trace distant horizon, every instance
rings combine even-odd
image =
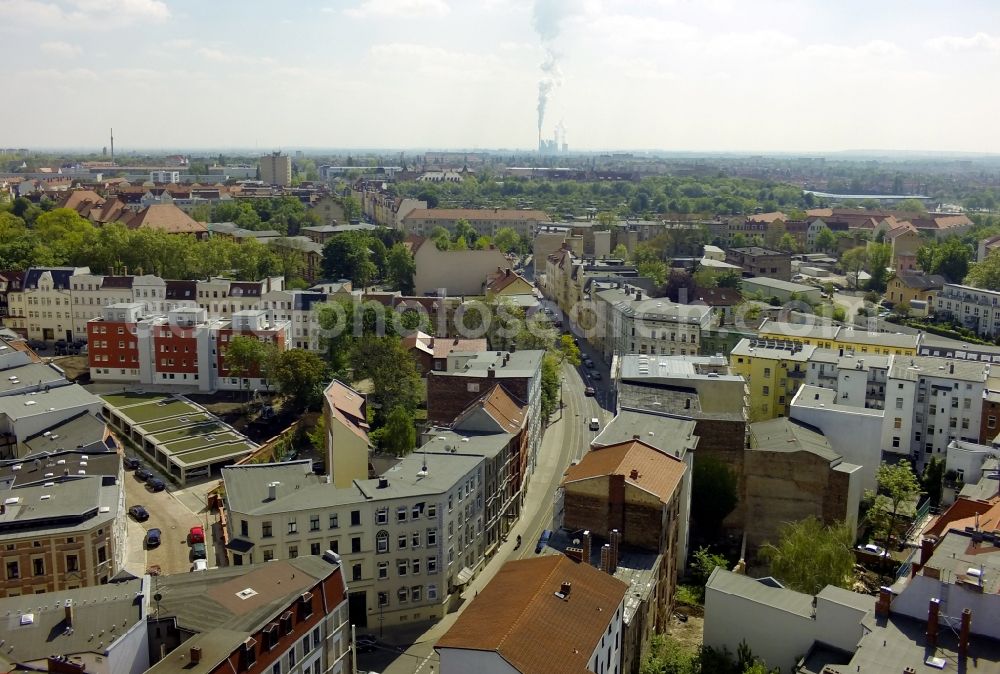
[[[745,154],[1000,154],[1000,90],[993,86],[1000,65],[1000,5],[992,0],[958,0],[944,13],[933,0],[841,0],[752,0],[333,0],[235,4],[189,0],[0,0],[0,55],[10,67],[6,84],[16,103],[5,108],[5,128],[16,130],[17,145],[40,148],[101,148],[113,126],[118,147],[150,152],[164,148],[257,148],[363,149],[362,138],[381,148],[495,148],[503,152],[532,152],[540,140],[583,153],[610,151]],[[860,152],[855,148],[900,148]]]

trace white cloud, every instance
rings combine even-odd
[[[332,7],[328,6],[324,7],[323,7],[319,10],[323,13],[326,13],[331,14],[336,12],[336,9]]]
[[[197,50],[197,54],[209,61],[218,63],[250,65],[253,64],[270,64],[274,62],[273,59],[266,57],[258,57],[216,48],[202,47]]]
[[[48,54],[61,57],[71,57],[79,55],[82,51],[80,47],[66,42],[58,41],[48,41],[41,43],[40,48],[42,51]]]
[[[16,26],[20,25],[43,26],[47,29],[111,29],[138,22],[159,22],[170,18],[171,14],[166,4],[160,0],[0,0],[0,26]]]
[[[177,38],[168,40],[164,43],[164,47],[171,49],[191,49],[194,45],[194,40],[187,38]]]
[[[395,74],[406,79],[412,79],[412,74],[418,74],[427,81],[440,80],[457,81],[462,84],[487,81],[496,82],[498,78],[511,76],[512,70],[506,61],[493,55],[476,53],[451,51],[441,47],[411,43],[382,43],[370,48],[369,55],[374,66],[387,74]],[[522,72],[516,75],[523,77]]]
[[[346,15],[357,18],[363,18],[371,16],[402,18],[421,16],[443,16],[449,13],[450,9],[445,0],[362,0],[360,4],[344,11]]]
[[[925,42],[926,46],[937,51],[949,52],[984,51],[996,52],[1000,51],[1000,38],[980,31],[971,36],[957,36],[951,35],[941,36],[930,39]]]

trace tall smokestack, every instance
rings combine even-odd
[[[958,654],[960,658],[965,658],[968,653],[969,640],[971,625],[972,614],[971,609],[966,608],[962,611],[960,632],[959,639]]]
[[[926,628],[926,644],[931,648],[936,648],[938,639],[939,618],[940,604],[940,599],[936,598],[932,598],[929,602],[927,623]]]
[[[115,165],[114,150],[114,143],[113,128],[110,128],[110,142],[111,162],[112,167]]]

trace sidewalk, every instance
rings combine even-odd
[[[128,516],[127,527],[127,547],[124,565],[124,569],[133,575],[140,577],[146,573],[147,566],[146,561],[146,551],[144,546],[146,529],[140,524]]]

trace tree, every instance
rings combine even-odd
[[[355,196],[347,196],[342,198],[341,203],[344,212],[344,216],[349,223],[360,219],[361,213],[361,203]]]
[[[371,438],[381,449],[398,457],[411,453],[416,445],[416,433],[413,412],[403,407],[396,407],[391,410],[387,416],[384,425],[371,433]]]
[[[421,380],[413,357],[403,345],[399,337],[392,335],[381,336],[366,335],[354,341],[349,358],[355,381],[370,379],[372,386],[369,400],[376,412],[376,419],[379,423],[386,421],[390,412],[398,408],[413,412],[421,401]]]
[[[555,354],[547,351],[542,360],[541,383],[541,414],[543,422],[547,422],[559,405],[559,391],[561,384],[560,358]]]
[[[712,537],[717,536],[727,515],[735,508],[738,499],[736,474],[726,464],[716,458],[704,456],[698,458],[695,462],[692,479],[692,492],[691,511],[702,535]]]
[[[766,543],[761,550],[762,556],[769,561],[772,575],[792,589],[808,594],[816,594],[828,585],[850,589],[854,564],[853,546],[854,535],[847,523],[838,523],[825,526],[817,517],[810,517],[793,523],[787,523],[781,527],[778,545]]]
[[[373,280],[377,272],[377,268],[372,259],[370,238],[362,232],[347,232],[333,237],[324,245],[322,266],[325,277],[332,279],[350,279],[356,287],[364,288]]]
[[[836,237],[828,227],[823,226],[817,234],[814,243],[815,249],[824,252],[832,250],[836,244]]]
[[[317,418],[314,427],[307,432],[307,436],[313,448],[322,453],[326,452],[327,431],[325,414],[320,414]]]
[[[922,200],[914,198],[907,198],[896,203],[895,210],[905,212],[922,214],[926,214],[927,212],[926,206]]]
[[[950,283],[960,283],[968,273],[971,254],[971,249],[957,237],[951,237],[942,242],[933,242],[923,245],[917,252],[917,261],[922,270],[929,274],[937,274],[943,276]]]
[[[415,262],[412,252],[403,243],[396,243],[388,252],[386,264],[387,277],[393,288],[397,289],[405,295],[412,295],[414,288]]]
[[[723,288],[740,289],[742,279],[740,274],[731,270],[722,273],[716,277],[718,287]]]
[[[518,251],[521,245],[521,238],[513,228],[504,227],[497,230],[493,238],[494,245],[500,250],[505,253],[510,253]]]
[[[455,230],[453,236],[453,242],[458,246],[460,240],[464,240],[466,248],[474,248],[478,235],[477,231],[473,227],[467,219],[462,218],[455,221]]]
[[[945,461],[938,457],[932,457],[925,467],[921,479],[921,486],[923,491],[927,493],[931,506],[937,508],[940,504],[942,496],[943,490],[945,470]]]
[[[872,243],[867,248],[867,262],[868,272],[871,277],[867,285],[867,289],[876,291],[880,293],[885,291],[889,274],[888,267],[891,261],[891,245],[884,243]]]
[[[628,261],[629,257],[628,250],[624,244],[619,243],[611,252],[610,257],[617,260]]]
[[[322,385],[327,382],[327,366],[318,355],[301,349],[292,349],[279,353],[275,360],[272,376],[280,392],[288,397],[293,412],[301,412],[315,407],[320,399]]]
[[[988,254],[985,259],[972,265],[965,279],[965,283],[979,288],[991,290],[1000,290],[1000,250],[994,250]]]
[[[879,531],[884,532],[883,540],[887,549],[890,547],[891,539],[895,531],[900,511],[903,506],[915,501],[920,493],[920,485],[909,461],[902,461],[896,464],[882,463],[877,472],[877,492],[867,491],[864,498],[871,503],[866,519],[872,524],[876,537]]]
[[[596,219],[601,227],[606,230],[611,228],[618,220],[617,216],[612,211],[602,211],[597,214]]]
[[[263,375],[262,370],[269,355],[268,350],[268,345],[253,337],[242,335],[234,335],[225,348],[224,364],[229,376],[245,380],[247,394],[249,398],[249,378],[256,373]]]
[[[654,260],[640,263],[637,268],[640,276],[650,278],[657,287],[662,286],[666,279],[668,271],[667,265],[661,260]]]
[[[849,280],[853,278],[853,284],[856,290],[858,287],[858,276],[860,272],[867,264],[867,252],[865,246],[859,246],[846,251],[841,258],[841,263]]]
[[[695,289],[695,285],[694,280],[690,273],[685,270],[676,268],[672,268],[669,272],[664,290],[664,294],[670,301],[685,304],[694,299]]]
[[[779,250],[785,252],[796,252],[798,248],[798,245],[793,235],[786,231],[779,240],[777,245]]]
[[[731,247],[736,248],[744,248],[747,244],[747,240],[745,234],[741,232],[736,232],[732,237],[731,243]]]

